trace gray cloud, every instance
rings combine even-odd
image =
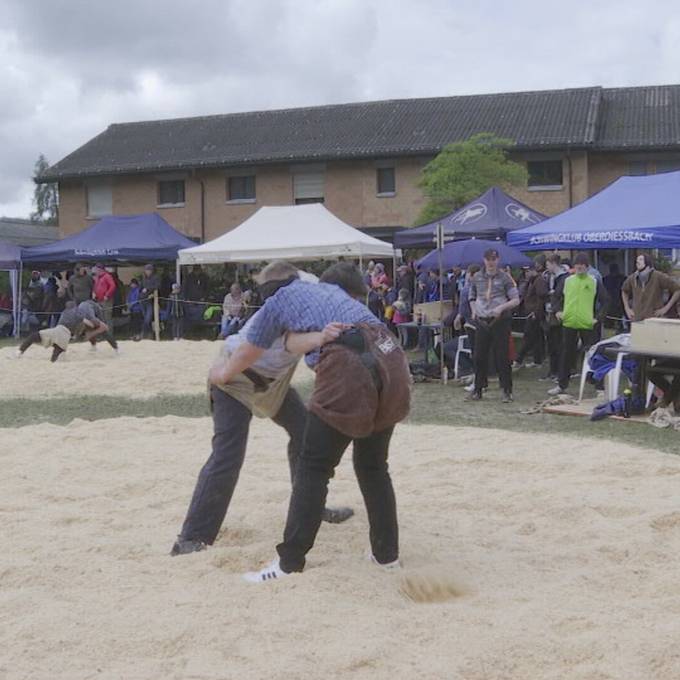
[[[608,87],[678,81],[680,22],[672,2],[659,0],[630,6],[609,0],[595,4],[581,0],[565,5],[526,0],[510,3],[439,0],[185,0],[120,0],[114,4],[79,0],[0,0],[0,90],[3,94],[0,118],[0,214],[28,214],[32,166],[41,151],[54,163],[113,122],[373,99],[569,87],[600,84]]]

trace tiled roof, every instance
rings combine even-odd
[[[59,238],[59,232],[58,227],[40,224],[27,219],[0,217],[0,241],[2,241],[25,247],[44,244],[52,242]]]
[[[676,85],[603,89],[596,141],[598,147],[616,149],[642,149],[676,147],[680,146],[680,86]]]
[[[383,101],[131,123],[115,124],[51,167],[42,179],[51,180],[97,175],[267,163],[313,161],[436,154],[448,143],[464,140],[478,132],[489,132],[514,141],[518,149],[579,148],[622,148],[655,145],[680,145],[680,128],[677,103],[680,96],[680,85],[607,90],[599,87],[514,93]]]

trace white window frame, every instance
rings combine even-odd
[[[395,197],[397,193],[396,188],[397,184],[396,179],[396,163],[393,161],[379,161],[375,163],[376,183],[376,197],[381,198],[390,198]],[[378,178],[379,170],[383,169],[392,169],[394,177],[394,191],[388,192],[378,192]]]
[[[255,204],[257,201],[257,173],[253,170],[249,171],[243,168],[243,170],[230,172],[225,175],[225,203],[228,205],[240,205]],[[253,198],[233,199],[229,199],[229,182],[231,178],[238,177],[250,177],[251,175],[254,179],[255,196]]]
[[[528,162],[543,162],[560,161],[562,164],[562,184],[556,185],[549,185],[533,186],[529,185],[527,177],[527,190],[530,192],[561,191],[565,189],[564,179],[564,160],[562,155],[556,154],[535,155],[529,154],[523,159],[527,166],[527,173],[528,171]]]
[[[171,208],[186,207],[186,194],[187,190],[186,181],[186,175],[165,175],[165,176],[156,176],[156,184],[157,202],[160,198],[160,183],[163,182],[180,181],[184,182],[184,189],[185,201],[176,203],[157,203],[156,207],[161,209],[166,208]]]

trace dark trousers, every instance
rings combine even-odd
[[[237,483],[244,459],[252,413],[245,405],[213,386],[211,393],[213,408],[214,433],[212,441],[212,453],[201,470],[180,535],[182,539],[199,540],[211,545],[215,541],[226,514]],[[291,480],[293,479],[296,464],[302,447],[307,411],[297,392],[291,388],[287,393],[280,410],[272,420],[285,429],[289,435],[288,458]]]
[[[143,322],[143,313],[140,309],[139,311],[136,310],[131,312],[130,317],[130,331],[133,336],[141,335],[142,326]]]
[[[19,348],[22,354],[29,348],[32,344],[41,342],[41,338],[39,332],[36,331],[28,336],[21,344]],[[61,354],[65,351],[62,348],[56,345],[53,345],[53,350],[51,360],[51,362],[55,362],[59,356]]]
[[[572,370],[576,364],[578,349],[578,343],[580,338],[582,345],[582,350],[587,351],[596,341],[596,333],[591,329],[575,329],[563,327],[562,332],[562,343],[560,359],[559,377],[558,384],[561,389],[565,389],[568,387]]]
[[[150,333],[152,332],[153,324],[153,300],[146,300],[142,303],[143,309],[143,334]]]
[[[512,373],[509,358],[509,347],[511,328],[511,319],[507,318],[499,319],[479,319],[476,325],[474,358],[475,368],[475,387],[478,392],[488,383],[488,372],[490,356],[493,356],[498,374],[501,390],[512,394]]]
[[[533,352],[534,363],[541,364],[544,358],[544,346],[545,342],[542,323],[541,321],[535,318],[528,318],[525,323],[523,343],[522,348],[517,359],[518,363],[522,363],[525,357]]]
[[[311,413],[308,417],[302,452],[298,462],[283,540],[277,547],[281,568],[287,572],[301,571],[304,567],[306,554],[312,548],[321,522],[327,494],[329,481],[349,444],[354,441],[353,462],[360,489],[366,506],[370,529],[370,541],[374,558],[383,565],[398,560],[398,529],[395,497],[388,469],[388,451],[393,427],[365,438],[352,440]]]
[[[549,360],[549,374],[552,376],[558,376],[560,368],[560,361],[562,342],[562,325],[548,325],[546,334]]]
[[[184,321],[183,317],[171,317],[172,335],[173,338],[181,338],[183,335],[183,329]]]
[[[662,390],[663,394],[662,403],[668,406],[680,398],[680,375],[674,375],[671,382],[663,373],[649,372],[648,377],[651,382],[657,387]],[[663,369],[664,367],[676,369],[680,369],[680,361],[666,360],[656,364],[654,368],[659,368]]]

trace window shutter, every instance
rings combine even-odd
[[[108,182],[98,182],[87,185],[87,198],[88,216],[93,217],[100,217],[107,216],[112,214],[112,185]]]
[[[325,173],[316,171],[314,172],[299,172],[294,174],[294,199],[323,199],[325,186]]]

